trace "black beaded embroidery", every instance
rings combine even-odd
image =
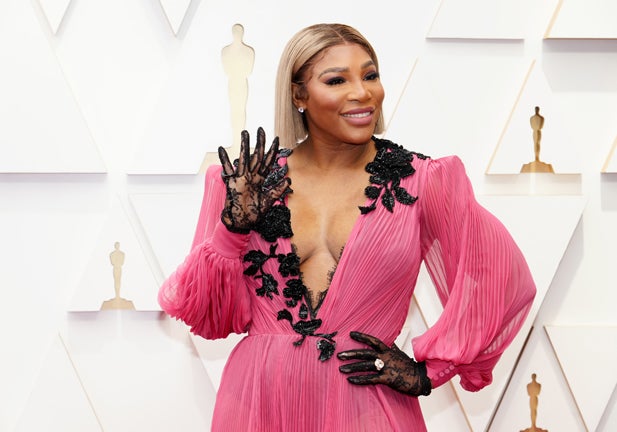
[[[280,295],[278,283],[274,276],[264,271],[264,265],[270,258],[278,261],[278,270],[281,276],[288,278],[282,291],[286,306],[291,309],[296,308],[299,304],[298,313],[298,320],[294,323],[293,314],[287,309],[283,309],[277,312],[277,320],[288,320],[293,330],[302,337],[293,344],[297,346],[302,344],[307,336],[319,338],[316,345],[320,353],[319,360],[325,361],[331,358],[335,350],[336,343],[333,337],[338,333],[315,333],[322,324],[322,320],[316,318],[316,312],[307,305],[308,291],[301,278],[300,269],[300,259],[295,251],[287,254],[277,253],[278,244],[276,242],[278,238],[289,238],[293,236],[290,211],[284,204],[286,194],[292,192],[289,188],[277,204],[271,207],[254,228],[265,240],[271,243],[269,251],[251,250],[244,255],[243,261],[250,264],[245,269],[244,274],[261,281],[261,286],[255,290],[257,296],[274,299],[274,295]],[[271,174],[266,180],[264,186],[268,183],[275,184],[287,173],[287,166],[278,165],[278,159],[289,156],[292,150],[282,149],[277,156],[277,160]]]
[[[365,187],[365,194],[368,198],[373,200],[369,206],[361,206],[359,207],[362,214],[366,214],[376,209],[377,200],[381,197],[381,202],[388,211],[392,212],[396,201],[402,204],[409,205],[413,204],[418,198],[409,194],[400,184],[401,179],[413,174],[415,170],[412,165],[414,155],[421,159],[427,159],[428,157],[419,153],[412,152],[388,140],[373,137],[377,151],[375,159],[366,165],[366,171],[371,175],[369,180],[373,185]]]
[[[318,337],[316,345],[320,353],[319,360],[326,361],[333,356],[336,346],[334,338],[338,332],[326,333],[317,333],[323,321],[315,316],[323,300],[324,292],[316,308],[312,308],[307,287],[303,284],[300,271],[300,259],[295,250],[288,254],[277,253],[277,238],[292,238],[291,217],[289,209],[284,204],[285,196],[292,191],[289,187],[276,205],[272,206],[254,228],[265,240],[271,243],[269,251],[251,250],[244,255],[243,262],[250,263],[243,273],[261,281],[261,286],[255,290],[257,296],[274,299],[274,295],[280,295],[277,281],[271,274],[264,272],[264,264],[271,259],[276,259],[279,265],[278,270],[281,276],[288,278],[282,291],[286,306],[294,310],[299,304],[298,319],[295,323],[291,310],[283,309],[277,312],[277,320],[287,320],[295,332],[302,336],[293,344],[297,346],[302,345],[307,337]],[[416,172],[411,163],[414,156],[423,159],[428,157],[421,154],[409,151],[390,141],[373,137],[377,151],[375,159],[366,166],[372,185],[365,188],[365,195],[374,201],[368,206],[359,206],[361,213],[366,214],[376,209],[376,204],[379,198],[387,210],[392,212],[396,202],[407,205],[413,204],[417,199],[400,186],[400,180]],[[287,165],[279,166],[278,159],[291,155],[291,150],[283,149],[279,151],[273,170],[264,183],[275,184],[287,174]]]

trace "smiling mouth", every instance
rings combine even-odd
[[[342,114],[343,117],[354,118],[364,118],[370,116],[372,113],[372,111],[366,111],[368,112],[349,114]]]

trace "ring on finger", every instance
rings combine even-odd
[[[385,365],[385,363],[380,358],[376,358],[374,364],[377,371],[380,371]]]

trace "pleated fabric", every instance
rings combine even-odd
[[[413,352],[419,361],[425,361],[434,388],[458,375],[464,388],[474,392],[491,383],[494,366],[523,323],[535,295],[535,286],[522,254],[502,224],[476,202],[462,163],[456,156],[436,160],[415,158],[413,163],[416,173],[401,180],[401,186],[419,199],[412,205],[396,203],[392,213],[380,205],[373,211],[358,218],[349,237],[326,296],[316,316],[323,321],[318,333],[335,333],[336,352],[364,346],[348,338],[350,330],[372,334],[390,345],[396,339],[405,321],[421,263],[425,262],[444,308],[441,317],[427,332],[413,339]],[[286,320],[277,320],[277,312],[287,307],[283,295],[274,295],[272,299],[254,294],[260,285],[259,279],[241,274],[246,266],[241,259],[248,250],[268,251],[271,244],[254,232],[243,234],[229,233],[219,220],[226,193],[219,167],[211,167],[206,174],[203,203],[191,252],[180,266],[164,283],[159,292],[159,304],[168,314],[186,322],[194,333],[210,339],[226,337],[231,332],[248,334],[235,348],[228,359],[218,393],[212,425],[212,431],[296,431],[301,432],[422,431],[426,429],[417,398],[401,394],[385,386],[354,386],[337,370],[341,363],[335,356],[325,361],[319,361],[318,338],[308,336],[301,345],[294,345],[301,337]],[[276,260],[268,260],[263,271],[272,274],[283,288],[286,278],[280,275]],[[278,238],[277,253],[292,253],[291,240]]]

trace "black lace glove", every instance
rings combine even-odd
[[[362,360],[357,362],[345,364],[339,367],[339,371],[346,374],[360,372],[375,372],[377,373],[353,375],[347,377],[348,381],[353,384],[363,385],[374,384],[385,384],[402,393],[414,396],[427,395],[431,393],[432,385],[427,375],[425,362],[417,362],[402,351],[394,344],[390,347],[377,338],[369,335],[357,332],[350,332],[350,337],[355,340],[371,347],[373,349],[357,349],[340,352],[337,356],[341,360]]]
[[[262,216],[285,191],[291,182],[283,173],[274,171],[279,144],[277,136],[265,155],[265,131],[260,127],[257,132],[257,142],[253,154],[250,154],[250,141],[248,132],[244,130],[241,134],[241,145],[239,159],[232,164],[224,147],[219,147],[218,152],[223,169],[222,176],[227,188],[225,205],[221,217],[222,221],[230,231],[240,233],[247,233],[254,228]]]

